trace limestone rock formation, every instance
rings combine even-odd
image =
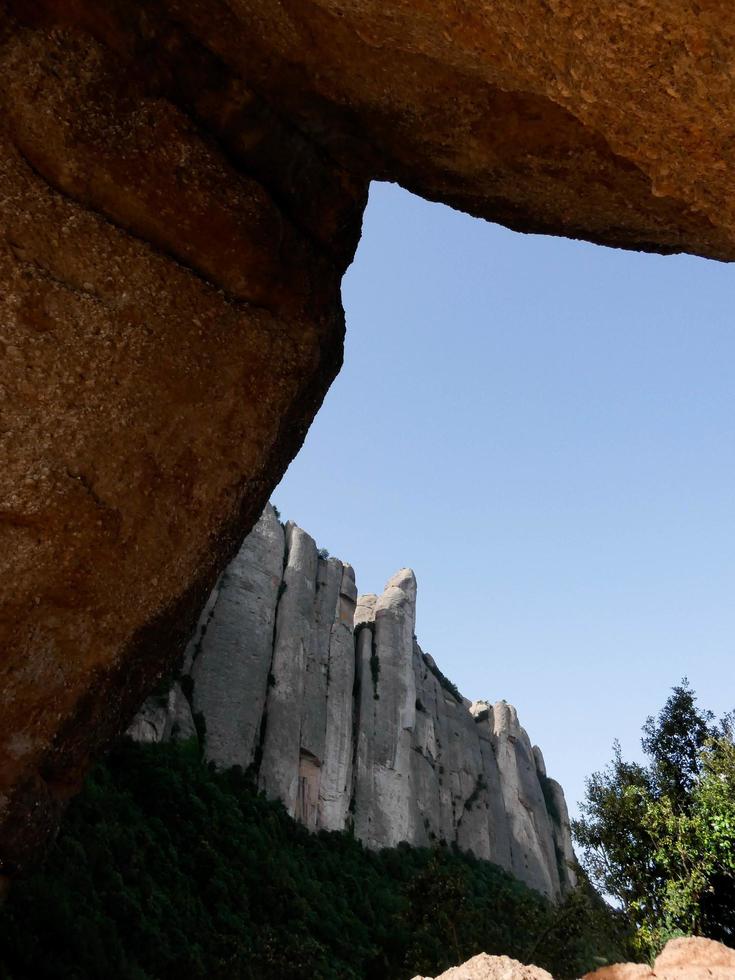
[[[283,576],[284,533],[270,503],[236,556],[220,577],[200,619],[197,631],[185,658],[191,661],[189,666],[192,685],[192,708],[206,719],[206,732],[204,736],[204,757],[229,766],[237,765],[245,769],[252,763],[259,738],[261,718],[266,698],[278,596]]]
[[[520,726],[515,708],[501,701],[493,707],[494,745],[500,777],[500,784],[510,824],[511,852],[511,868],[518,878],[531,881],[538,890],[547,894],[554,893],[559,887],[556,871],[554,834],[540,779],[545,778],[545,771],[540,773],[532,746],[525,730]]]
[[[568,235],[619,246],[733,259],[735,247],[731,121],[735,107],[735,15],[728,0],[604,3],[581,0],[465,0],[311,0],[307,3],[265,0],[0,0],[0,292],[3,422],[0,432],[0,577],[0,873],[11,872],[36,854],[93,756],[127,725],[141,700],[182,651],[204,600],[296,451],[341,361],[343,328],[339,283],[354,252],[370,178],[397,180],[414,191],[516,229]]]
[[[416,685],[411,653],[415,626],[416,580],[411,569],[403,569],[388,581],[384,592],[375,603],[372,621],[364,624],[361,631],[357,667],[359,685],[358,724],[355,782],[355,834],[370,846],[392,846],[403,840],[413,841],[417,832],[412,805],[411,764],[416,708]]]
[[[204,757],[222,769],[234,765],[250,770],[267,796],[282,801],[289,813],[312,830],[343,830],[349,827],[368,847],[379,848],[406,842],[423,847],[443,841],[503,867],[554,901],[575,885],[575,860],[562,788],[547,777],[540,749],[532,747],[512,705],[467,702],[415,640],[417,582],[411,569],[402,569],[388,581],[382,596],[357,596],[354,569],[334,558],[322,558],[312,537],[291,522],[282,529],[270,504],[221,577],[204,608],[169,698],[148,698],[128,731],[134,739],[154,741],[194,735],[192,717],[197,719]],[[185,691],[194,709],[183,724]]]

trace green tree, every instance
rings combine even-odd
[[[667,938],[678,933],[697,934],[735,943],[735,753],[730,716],[715,725],[713,713],[698,709],[695,695],[685,678],[672,692],[658,717],[649,717],[643,728],[642,748],[649,762],[644,765],[624,761],[616,742],[612,763],[602,772],[594,773],[587,782],[585,800],[581,805],[582,817],[572,825],[588,874],[596,886],[616,899],[637,932],[637,949],[647,955],[654,955]]]
[[[674,805],[685,810],[691,802],[690,797],[700,775],[702,750],[710,739],[718,736],[719,730],[714,724],[713,712],[697,709],[696,697],[685,677],[680,684],[672,689],[672,694],[657,717],[649,716],[643,727],[642,749],[651,760],[650,774],[655,794],[669,798]]]

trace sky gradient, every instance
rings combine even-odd
[[[422,646],[468,698],[505,699],[515,704],[532,740],[542,746],[550,774],[562,782],[572,811],[583,793],[585,776],[609,762],[613,738],[620,738],[625,755],[636,756],[644,717],[660,708],[672,686],[687,674],[703,705],[721,713],[735,706],[735,511],[732,500],[735,483],[735,343],[732,266],[685,256],[665,257],[626,252],[548,237],[519,235],[410,195],[394,185],[373,184],[358,254],[342,285],[347,321],[345,363],[300,451],[273,497],[284,518],[293,519],[333,554],[354,565],[360,592],[378,591],[401,565],[414,568],[419,584],[417,635]]]

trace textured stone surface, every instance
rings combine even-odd
[[[237,765],[246,771],[253,761],[260,734],[260,724],[265,703],[273,651],[273,635],[284,561],[284,533],[272,507],[268,504],[256,525],[220,578],[214,591],[215,601],[207,604],[194,641],[189,669],[192,681],[194,712],[201,712],[205,719],[204,758],[223,768]]]
[[[735,950],[715,941],[701,937],[683,937],[669,941],[664,949],[656,959],[654,965],[654,971],[658,973],[691,967],[693,965],[700,967],[721,969],[728,968],[735,974]]]
[[[475,702],[469,707],[475,722],[481,749],[485,787],[481,797],[484,801],[487,811],[488,833],[488,843],[492,860],[507,870],[512,869],[511,840],[511,830],[501,786],[501,774],[498,766],[496,745],[494,737],[493,707],[484,702]]]
[[[198,737],[189,700],[188,701],[179,683],[174,683],[166,695],[159,697],[152,696],[145,701],[126,733],[136,741],[158,743],[170,740],[186,740]]]
[[[128,724],[143,695],[182,650],[202,601],[293,455],[340,362],[343,326],[338,284],[352,251],[320,249],[225,144],[221,125],[194,125],[174,68],[163,55],[128,71],[138,43],[92,4],[89,31],[71,22],[86,17],[82,4],[55,5],[63,25],[49,29],[31,22],[44,4],[17,4],[29,27],[14,25],[0,4],[0,226],[0,317],[2,324],[0,522],[0,870],[12,871],[38,851],[66,798],[78,787],[90,757]],[[346,178],[298,153],[302,138],[284,132],[275,138],[283,161],[290,160],[292,187],[317,202],[325,190],[355,242],[364,192],[357,190],[350,219]],[[170,59],[184,58],[203,113],[221,87],[234,86],[211,111],[235,111],[233,99],[257,112],[257,100],[225,74],[196,79],[204,65],[170,34]],[[134,5],[121,7],[129,30],[141,25]],[[151,13],[149,41],[155,44],[156,18]],[[116,35],[97,39],[96,27]]]
[[[558,872],[552,827],[537,770],[532,747],[527,734],[519,724],[516,709],[502,700],[492,707],[494,744],[500,776],[500,784],[510,825],[511,868],[514,874],[538,890],[551,897],[559,894],[561,886]]]
[[[605,967],[586,975],[584,980],[664,980],[731,980],[735,975],[735,950],[715,941],[699,937],[687,937],[670,940],[655,961],[653,967],[637,964],[621,964]]]
[[[355,655],[353,624],[357,594],[354,571],[349,565],[343,565],[342,575],[336,612],[330,635],[326,696],[326,723],[324,753],[320,778],[318,825],[325,830],[343,830],[347,824],[352,787],[353,742]]]
[[[594,977],[597,980],[650,980],[654,975],[649,965],[641,964],[627,963],[604,967],[597,970],[590,974],[586,974],[584,980]]]
[[[417,581],[409,568],[391,577],[382,595],[357,596],[354,570],[336,559],[320,557],[314,539],[290,522],[284,535],[270,505],[218,581],[201,615],[184,657],[182,680],[167,699],[147,699],[128,732],[136,739],[154,742],[188,730],[181,721],[183,690],[189,690],[204,733],[205,757],[219,767],[252,765],[261,787],[311,830],[352,830],[372,849],[406,842],[422,847],[444,842],[496,863],[555,901],[574,885],[576,866],[562,787],[547,777],[540,748],[531,746],[511,705],[467,701],[454,689],[415,638]]]
[[[3,0],[0,4],[0,273],[3,415],[0,482],[2,604],[0,608],[0,868],[10,872],[38,850],[92,756],[126,725],[143,696],[181,652],[204,599],[296,451],[341,359],[343,324],[338,285],[355,247],[369,178],[385,178],[519,230],[564,234],[631,248],[692,252],[731,259],[735,253],[732,129],[735,101],[735,18],[728,0],[596,3],[591,0],[401,0],[387,5],[376,0],[73,0]]]
[[[562,888],[569,887],[573,888],[577,883],[578,878],[576,870],[577,862],[572,843],[571,823],[563,789],[557,781],[547,777],[544,772],[541,782],[546,802],[546,807],[550,818],[552,834]]]
[[[272,664],[272,681],[269,686],[266,707],[267,716],[259,783],[268,797],[281,800],[289,813],[295,816],[299,799],[299,783],[302,719],[307,712],[304,699],[306,663],[311,647],[314,625],[314,603],[316,592],[316,579],[319,562],[315,541],[305,532],[289,521],[286,528],[287,556],[283,579],[283,588],[277,615]],[[325,705],[320,701],[308,706],[308,714],[320,716],[323,724]]]
[[[306,127],[316,125],[317,116],[330,121],[330,149],[345,160],[359,154],[374,174],[402,181],[413,190],[522,230],[552,231],[630,247],[689,250],[732,258],[735,209],[730,190],[733,181],[730,119],[735,108],[734,56],[735,18],[727,0],[675,0],[663,6],[656,0],[619,0],[601,5],[590,0],[514,0],[500,5],[488,0],[398,0],[388,5],[378,0],[310,0],[305,4],[236,0],[222,8],[232,12],[227,23],[179,1],[178,9],[188,8],[188,22],[233,65],[255,60],[253,48],[237,45],[236,27],[246,23],[262,59],[250,69],[289,115]]]
[[[460,966],[451,968],[434,979],[437,980],[554,980],[548,972],[538,967],[525,965],[506,956],[491,956],[482,952]],[[412,980],[432,980],[432,978],[416,977]]]
[[[644,964],[621,964],[604,967],[585,975],[584,980],[731,980],[735,975],[735,951],[717,942],[698,937],[672,939],[657,958],[652,968]],[[538,967],[523,965],[505,956],[495,957],[483,953],[441,974],[436,980],[553,980],[550,974]],[[416,977],[412,980],[431,980],[431,978]]]
[[[362,631],[360,638],[360,692],[355,783],[355,834],[369,846],[392,846],[403,840],[413,841],[417,835],[413,819],[411,773],[413,732],[416,712],[416,687],[411,654],[415,624],[416,581],[411,569],[403,569],[392,578],[375,604],[373,624]]]

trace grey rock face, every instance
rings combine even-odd
[[[378,598],[375,594],[357,595],[354,617],[354,626],[355,630],[364,623],[373,623],[375,618],[375,608]]]
[[[246,770],[254,760],[273,653],[273,634],[276,609],[283,572],[284,533],[272,507],[268,505],[236,556],[223,573],[200,620],[194,640],[186,651],[191,660],[190,671],[193,682],[193,710],[201,713],[205,720],[204,757],[220,768],[239,766]]]
[[[326,726],[319,796],[318,825],[325,830],[343,830],[346,825],[352,789],[353,731],[355,660],[353,625],[357,593],[353,570],[348,564],[342,567],[342,575],[335,618],[330,631],[326,692]]]
[[[416,581],[412,571],[403,569],[389,581],[383,594],[374,605],[374,621],[361,630],[359,647],[360,681],[359,728],[355,793],[355,834],[370,847],[392,846],[401,841],[415,841],[416,831],[413,820],[411,773],[413,732],[415,720],[416,687],[412,659],[416,596]]]
[[[314,540],[293,524],[286,526],[286,567],[277,617],[271,674],[273,680],[268,692],[259,783],[269,797],[280,799],[291,814],[311,829],[343,830],[346,824],[352,789],[354,652],[353,628],[356,594],[353,570],[335,559],[319,557]]]
[[[558,898],[561,892],[552,828],[530,741],[524,729],[520,726],[515,708],[502,700],[493,707],[494,743],[500,778],[500,785],[510,829],[511,870],[519,878],[549,898]]]
[[[571,824],[564,793],[561,786],[557,781],[547,778],[546,786],[547,806],[551,822],[552,832],[556,853],[562,895],[566,894],[578,884],[577,862],[572,843]]]
[[[295,817],[299,803],[299,815],[307,825],[312,825],[312,807],[316,802],[311,796],[315,775],[311,752],[304,757],[306,787],[300,787],[301,734],[307,660],[311,657],[314,628],[316,582],[319,560],[314,540],[290,521],[286,528],[287,559],[283,580],[284,586],[278,608],[271,672],[272,682],[268,690],[265,738],[258,782],[269,798],[280,799],[290,814]],[[320,702],[309,706],[309,713],[323,715],[324,705]]]
[[[547,777],[542,752],[530,742],[511,705],[464,699],[415,640],[417,579],[409,568],[390,578],[382,595],[358,595],[353,568],[335,559],[321,557],[312,538],[292,522],[283,530],[270,504],[211,594],[188,647],[182,673],[188,683],[174,684],[166,699],[148,698],[128,732],[140,742],[196,736],[192,709],[184,692],[193,693],[193,709],[204,733],[203,756],[220,767],[251,767],[266,795],[281,800],[290,814],[311,829],[344,830],[349,827],[368,847],[379,848],[405,842],[423,846],[442,841],[496,863],[555,901],[577,882],[569,819],[561,786]]]
[[[484,702],[475,702],[470,707],[479,739],[482,757],[485,786],[484,794],[488,823],[488,839],[491,859],[506,870],[512,871],[511,840],[510,821],[506,810],[501,784],[501,776],[497,759],[497,750],[493,734],[494,728],[493,707]]]
[[[196,738],[197,734],[190,705],[179,683],[175,682],[171,687],[165,697],[151,697],[146,700],[128,729],[127,734],[136,741],[141,742],[159,743],[171,740],[185,741],[191,738]]]

